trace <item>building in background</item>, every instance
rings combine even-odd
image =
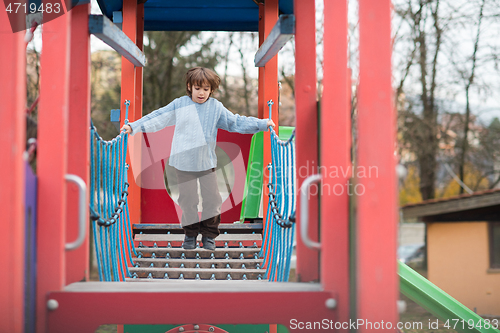
[[[417,219],[427,224],[427,235],[428,279],[463,304],[480,315],[500,316],[500,249],[500,189],[495,189],[438,200],[429,200],[416,204],[405,205],[402,209],[404,219]]]

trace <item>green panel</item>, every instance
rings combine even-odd
[[[182,324],[177,325],[124,325],[124,333],[164,333],[168,331],[181,325]],[[269,332],[269,324],[262,324],[260,325],[213,325],[224,330],[230,333],[260,333]],[[288,333],[287,328],[281,325],[278,325],[278,333]]]
[[[295,127],[284,126],[280,126],[279,129],[279,139],[283,141],[285,141],[289,139],[292,134],[292,133],[295,128]]]
[[[489,332],[494,332],[499,333],[500,331],[491,327],[485,328],[485,321],[479,316],[419,274],[398,260],[401,292],[438,318],[446,323],[447,320],[452,330],[456,323],[455,330],[462,332],[480,332],[484,333]],[[469,327],[469,323],[474,323],[474,328]]]
[[[244,222],[245,219],[254,218],[258,218],[262,192],[263,174],[263,138],[264,132],[260,132],[253,135],[251,142],[249,157],[242,204],[242,209],[240,215],[240,222]]]
[[[263,138],[264,132],[260,132],[253,135],[251,142],[244,192],[242,203],[242,210],[240,214],[240,222],[244,222],[247,219],[251,219],[258,218],[263,186]],[[279,138],[284,141],[288,140],[292,134],[294,127],[280,126],[279,129]]]

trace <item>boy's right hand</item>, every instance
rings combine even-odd
[[[120,131],[125,130],[125,131],[127,134],[131,134],[132,133],[132,129],[130,125],[123,125],[121,129],[120,130]]]

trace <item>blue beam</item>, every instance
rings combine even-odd
[[[258,21],[252,22],[244,21],[232,22],[196,21],[198,22],[176,21],[157,21],[149,20],[145,22],[144,29],[146,31],[220,31],[253,32],[258,32]]]
[[[102,15],[89,15],[89,32],[97,37],[114,49],[121,55],[127,59],[137,67],[144,67],[146,63],[146,58],[144,54],[128,36],[124,33],[106,17]]]
[[[144,7],[145,31],[242,31],[258,31],[259,8],[255,5],[255,8],[222,8],[218,9],[186,8],[146,7],[147,2]]]
[[[295,33],[295,19],[294,15],[280,15],[279,19],[257,52],[255,56],[254,62],[256,67],[264,67],[266,63],[276,55],[286,43],[286,42],[292,38]]]

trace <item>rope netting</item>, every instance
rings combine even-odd
[[[264,257],[263,267],[266,267],[266,278],[270,281],[288,281],[289,277],[293,247],[295,228],[295,211],[296,207],[295,188],[296,177],[295,162],[295,144],[294,142],[295,130],[287,141],[281,141],[271,126],[270,131],[271,143],[272,163],[268,165],[269,177],[268,189],[269,203],[267,209],[267,220],[264,227],[263,243],[260,255]],[[270,116],[273,102],[269,101],[268,103]]]
[[[125,276],[131,277],[128,267],[134,265],[131,254],[136,252],[132,242],[132,234],[127,200],[128,192],[127,172],[128,166],[126,162],[127,141],[128,135],[123,131],[112,140],[106,141],[99,136],[95,127],[91,123],[91,171],[90,194],[90,213],[92,221],[94,245],[100,281],[125,281]],[[126,100],[126,118],[128,118],[128,109],[130,102]],[[126,125],[129,119],[124,119]]]

